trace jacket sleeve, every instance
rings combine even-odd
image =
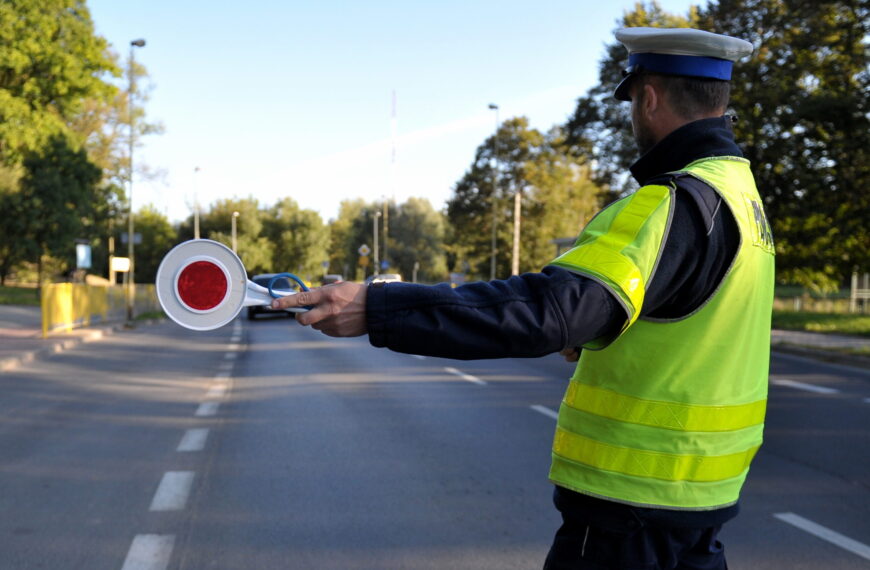
[[[476,282],[453,288],[447,283],[433,286],[405,283],[372,284],[367,290],[367,325],[371,344],[401,352],[458,359],[471,359],[542,356],[570,346],[580,346],[595,338],[616,334],[626,319],[626,312],[610,292],[595,281],[556,267],[546,267],[542,273],[530,273],[490,282]]]

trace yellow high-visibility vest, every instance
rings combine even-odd
[[[649,185],[603,210],[582,232],[574,247],[551,263],[594,279],[609,289],[625,307],[629,317],[616,339],[598,339],[584,349],[560,407],[553,449],[550,479],[557,485],[588,495],[633,505],[670,509],[709,510],[735,504],[753,458],[761,444],[768,385],[771,316],[774,281],[774,249],[770,229],[747,161],[734,157],[716,157],[695,161],[683,171],[706,182],[720,194],[736,220],[741,237],[737,255],[716,292],[692,314],[676,320],[640,319],[645,291],[654,274],[672,216],[674,186]]]

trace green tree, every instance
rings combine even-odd
[[[359,265],[359,257],[358,250],[362,243],[372,247],[372,208],[366,205],[365,201],[361,199],[343,200],[340,204],[338,217],[330,222],[330,241],[329,256],[331,272],[344,274],[345,279],[360,279],[366,273]],[[372,270],[370,265],[368,271]]]
[[[628,174],[628,167],[639,157],[631,128],[630,105],[613,99],[613,92],[622,79],[622,72],[627,64],[627,50],[618,42],[614,41],[606,46],[606,54],[599,64],[599,83],[579,98],[574,112],[564,127],[567,146],[576,157],[593,157],[595,164],[593,178],[608,192],[604,201],[610,202],[622,194],[637,187]],[[663,10],[657,2],[637,3],[634,10],[625,13],[618,27],[695,27],[697,23],[697,9],[692,7],[687,17],[672,14]]]
[[[402,204],[390,215],[389,238],[389,253],[392,271],[400,272],[405,280],[412,280],[415,264],[418,264],[417,281],[444,281],[447,277],[446,257],[444,251],[445,219],[443,214],[435,210],[429,201],[423,198],[411,198]]]
[[[52,137],[68,133],[67,121],[82,110],[83,101],[89,98],[105,98],[113,96],[114,88],[103,79],[106,74],[118,74],[118,69],[108,52],[106,40],[95,34],[89,12],[83,0],[6,0],[0,4],[0,161],[6,165],[18,163],[27,153],[40,152]]]
[[[328,260],[329,230],[318,213],[312,210],[301,209],[293,199],[288,197],[281,200],[266,212],[264,220],[264,233],[273,245],[272,265],[276,272],[291,272],[311,282],[324,273],[323,262]]]
[[[870,53],[866,44],[870,28],[870,2],[850,0],[811,2],[795,0],[720,0],[701,12],[701,25],[713,31],[737,36],[751,41],[757,48],[751,59],[734,66],[732,107],[740,118],[735,128],[765,200],[777,245],[777,266],[780,280],[819,289],[836,289],[857,268],[870,268],[870,87]]]
[[[143,283],[153,283],[160,263],[165,255],[177,242],[177,234],[166,216],[150,204],[140,209],[135,215],[135,232],[142,235],[141,242],[135,245],[135,267],[134,272],[136,281]]]
[[[74,260],[74,239],[85,237],[86,220],[93,218],[94,205],[99,203],[98,186],[101,176],[100,170],[89,161],[84,150],[71,148],[67,140],[55,136],[41,153],[28,153],[24,160],[25,174],[21,181],[16,214],[26,221],[19,241],[36,251],[38,282],[42,283],[42,270],[43,256],[57,255],[70,261]]]
[[[619,22],[619,26],[690,26],[746,39],[757,47],[753,56],[734,65],[731,110],[740,118],[735,127],[736,138],[750,164],[774,230],[779,281],[798,283],[814,289],[833,289],[846,280],[853,269],[870,267],[870,192],[866,192],[870,181],[870,76],[866,39],[870,30],[870,6],[866,1],[840,0],[805,2],[798,0],[722,0],[682,17],[664,12],[655,4],[639,4]],[[600,65],[599,84],[578,100],[576,111],[566,125],[569,145],[575,153],[591,155],[596,165],[596,178],[614,188],[612,197],[637,186],[625,173],[637,156],[626,104],[611,97],[628,56],[623,46],[613,41]]]
[[[85,145],[92,161],[103,169],[105,184],[113,184],[119,188],[125,188],[130,178],[130,162],[129,147],[132,121],[134,150],[142,147],[142,141],[145,136],[162,134],[165,130],[161,122],[147,119],[145,105],[150,97],[151,87],[149,83],[147,69],[141,63],[127,61],[123,77],[118,82],[111,97],[92,96],[83,100],[78,112],[69,119],[69,129]],[[139,179],[153,179],[161,174],[138,159],[134,168]],[[134,80],[131,85],[128,79],[132,62]],[[117,61],[118,55],[110,53],[112,60]],[[119,199],[125,199],[123,191]]]
[[[525,165],[524,174],[527,184],[522,236],[521,243],[521,270],[530,271],[540,269],[555,257],[554,238],[576,237],[600,207],[601,187],[592,180],[591,168],[584,161],[566,152],[563,130],[554,127],[548,134],[534,159]]]
[[[0,285],[5,285],[7,278],[17,264],[28,259],[35,259],[38,254],[38,249],[35,242],[27,237],[31,213],[26,212],[24,198],[20,192],[15,192],[0,192],[0,212],[3,212],[3,220],[0,224]]]
[[[527,118],[515,118],[504,122],[495,134],[478,147],[474,162],[456,186],[447,207],[447,216],[452,229],[448,245],[449,267],[465,269],[480,278],[487,278],[490,272],[493,221],[495,222],[497,258],[496,277],[510,275],[513,238],[513,203],[515,192],[521,195],[520,271],[538,270],[552,258],[554,250],[550,240],[576,235],[597,207],[599,188],[589,178],[589,171],[583,158],[565,153],[564,138],[559,128],[546,133],[529,128]]]
[[[260,208],[257,200],[251,197],[244,199],[224,199],[213,204],[209,210],[200,214],[200,236],[220,242],[230,247],[233,245],[231,235],[233,212],[239,212],[236,222],[237,226],[237,252],[250,276],[259,273],[275,272],[272,262],[274,251],[274,244],[263,235],[265,211]],[[193,238],[192,216],[178,232],[187,239]]]

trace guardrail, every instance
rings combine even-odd
[[[125,287],[120,285],[106,286],[65,283],[43,285],[41,292],[42,333],[44,338],[54,332],[63,331],[68,332],[75,328],[101,323],[126,320],[126,306]],[[135,314],[160,310],[154,284],[139,284],[133,286],[133,305]]]

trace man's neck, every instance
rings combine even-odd
[[[738,156],[742,157],[742,153],[734,141],[730,116],[703,119],[686,123],[665,136],[631,166],[632,175],[641,184],[656,176],[681,169],[697,159],[715,156]]]

